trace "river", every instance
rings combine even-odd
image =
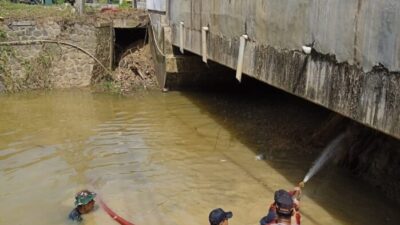
[[[304,107],[304,103],[293,100],[286,96],[256,97],[245,92],[214,92],[210,91],[161,93],[157,91],[139,92],[130,97],[80,90],[40,91],[0,96],[0,224],[38,225],[71,224],[66,217],[73,207],[75,193],[86,188],[96,191],[113,210],[126,219],[138,225],[160,224],[165,225],[208,225],[208,213],[214,208],[220,207],[234,212],[230,225],[256,225],[272,201],[274,191],[281,188],[290,189],[301,180],[317,155],[308,152],[305,137],[311,134],[318,124],[326,118],[327,112],[319,110],[314,106]],[[345,225],[380,224],[400,224],[399,207],[381,194],[374,188],[354,178],[346,171],[329,165],[308,182],[304,190],[301,205],[303,216],[303,224]],[[97,207],[94,212],[84,216],[84,224],[116,224],[101,208]],[[258,153],[265,153],[266,160],[255,160]]]

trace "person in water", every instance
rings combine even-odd
[[[300,183],[298,187],[295,187],[293,191],[288,192],[282,189],[275,192],[274,201],[271,205],[268,212],[267,216],[263,217],[260,221],[260,225],[300,225],[301,221],[301,217],[299,205],[300,198],[301,192],[301,187],[305,187],[303,183]]]
[[[221,208],[217,208],[217,209],[212,210],[209,215],[209,219],[210,225],[228,225],[228,219],[232,218],[233,215],[232,212],[226,212],[222,209]]]
[[[78,192],[75,197],[75,206],[76,206],[71,212],[69,215],[69,219],[73,220],[74,221],[81,222],[82,220],[81,214],[86,214],[90,212],[94,209],[95,202],[94,198],[96,197],[96,193],[88,191],[89,190],[85,190]]]

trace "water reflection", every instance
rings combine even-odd
[[[234,211],[233,224],[257,224],[272,199],[273,191],[279,188],[289,188],[302,179],[314,157],[310,154],[301,154],[307,146],[297,134],[312,132],[316,125],[310,122],[322,121],[327,114],[308,109],[299,114],[300,103],[291,102],[288,98],[256,100],[232,93],[185,93],[173,92],[166,94],[155,92],[142,93],[132,97],[123,97],[104,94],[96,94],[83,90],[39,92],[0,97],[0,224],[68,224],[66,218],[73,205],[74,194],[81,189],[89,188],[97,191],[114,211],[139,225],[158,223],[168,225],[185,224],[192,225],[207,224],[208,213],[212,208],[221,207]],[[384,206],[379,194],[371,194],[371,189],[354,183],[343,171],[331,168],[312,179],[307,187],[303,198],[304,224],[361,224],[386,220],[386,224],[396,224],[398,217],[394,208],[377,214],[375,209]],[[84,217],[85,224],[115,224],[102,210],[98,209]],[[267,152],[267,161],[258,161],[254,158],[258,152]]]

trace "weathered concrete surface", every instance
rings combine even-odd
[[[97,21],[108,22],[112,21],[114,29],[115,28],[143,28],[147,26],[148,22],[148,15],[144,10],[140,9],[124,9],[117,12],[97,12],[95,15]],[[92,17],[88,20],[93,19]]]
[[[149,14],[150,22],[150,29],[148,29],[151,51],[153,58],[153,62],[155,67],[155,71],[158,84],[159,84],[160,88],[164,88],[166,83],[166,56],[172,56],[173,52],[172,51],[171,35],[171,31],[165,22],[166,17],[158,14]]]
[[[170,13],[171,25],[175,27],[183,20],[187,29],[185,46],[195,52],[200,53],[200,38],[199,34],[202,26],[210,25],[210,33],[218,36],[222,36],[226,39],[234,39],[243,34],[248,34],[252,42],[263,45],[272,46],[279,50],[287,49],[292,50],[300,50],[302,45],[314,42],[316,50],[324,54],[334,54],[339,62],[347,62],[351,64],[360,64],[365,71],[370,71],[372,67],[381,63],[391,71],[400,71],[400,12],[400,1],[394,0],[351,0],[347,1],[301,0],[297,1],[285,0],[255,0],[251,1],[211,0],[198,1],[192,0],[170,0]]]
[[[146,9],[146,0],[136,0],[136,5],[138,9]]]
[[[167,25],[166,16],[162,14],[150,14],[152,25],[149,33],[151,44],[151,49],[158,83],[161,88],[171,90],[179,88],[194,88],[202,86],[210,86],[223,85],[229,82],[233,83],[234,79],[232,77],[224,75],[221,71],[221,66],[216,66],[216,64],[211,62],[206,66],[197,55],[183,55],[175,54],[172,44],[172,34],[171,28]]]
[[[249,37],[245,50],[244,73],[284,90],[319,104],[348,117],[396,137],[400,139],[400,82],[399,78],[400,64],[400,2],[395,0],[384,0],[380,1],[368,0],[335,1],[309,0],[290,1],[260,0],[249,1],[241,0],[234,1],[228,0],[170,0],[167,14],[172,31],[172,44],[179,47],[179,23],[184,21],[184,48],[196,54],[201,55],[201,26],[209,26],[207,37],[209,59],[232,68],[236,68],[239,43],[239,37],[247,33]],[[308,57],[300,51],[302,45],[314,43],[315,51]]]
[[[142,22],[132,19],[120,18],[116,18],[118,19],[113,19],[113,27],[116,28],[133,28],[140,27],[142,26]]]

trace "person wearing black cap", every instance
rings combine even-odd
[[[233,215],[232,212],[226,212],[222,209],[221,208],[217,208],[217,209],[212,210],[209,215],[209,219],[210,225],[228,225],[228,219],[232,218]]]
[[[288,192],[282,189],[275,192],[274,203],[270,206],[269,211],[267,216],[263,217],[260,221],[260,225],[273,225],[277,224],[282,225],[300,225],[301,219],[301,215],[299,209],[299,200],[301,192],[300,185],[293,190],[295,191]]]

